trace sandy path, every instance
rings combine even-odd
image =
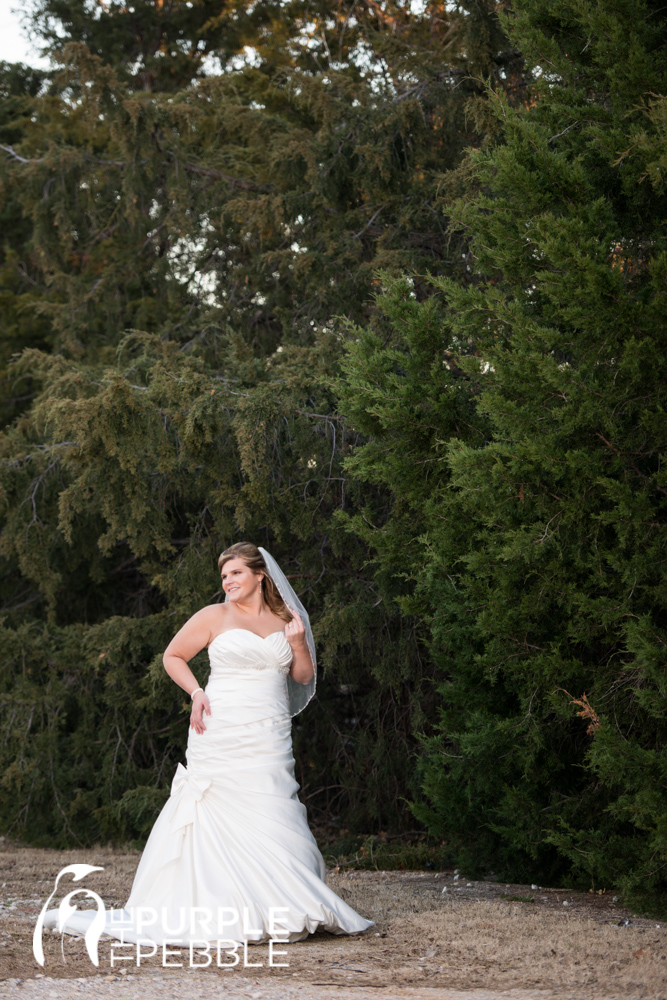
[[[93,993],[98,1000],[193,1000],[219,997],[276,1000],[370,997],[386,1000],[546,1000],[557,997],[566,1000],[631,1000],[667,1000],[667,928],[655,921],[636,917],[619,907],[611,897],[482,882],[469,883],[449,873],[363,871],[328,875],[328,883],[359,912],[377,922],[373,932],[354,938],[317,934],[303,942],[285,945],[287,968],[269,968],[267,946],[249,948],[249,962],[261,962],[261,967],[216,968],[190,969],[187,949],[176,956],[183,968],[162,969],[162,955],[127,966],[126,972],[111,968],[109,942],[101,941],[99,973],[91,964],[82,940],[65,935],[61,950],[60,935],[44,934],[45,967],[41,970],[32,955],[32,933],[37,916],[59,870],[72,862],[100,865],[104,870],[85,879],[109,906],[121,905],[126,900],[139,853],[102,850],[56,852],[5,846],[0,841],[0,1000],[68,1000]]]
[[[480,990],[464,991],[435,988],[403,988],[396,991],[389,986],[383,989],[364,987],[320,987],[309,985],[307,991],[302,984],[268,986],[259,982],[247,981],[243,984],[228,983],[222,984],[200,974],[185,977],[179,976],[144,977],[140,982],[128,981],[126,976],[119,982],[104,982],[101,977],[67,981],[48,979],[26,982],[22,987],[9,982],[0,984],[0,997],[20,997],[24,1000],[67,1000],[87,996],[94,990],[95,997],[104,1000],[201,1000],[217,998],[253,1000],[349,1000],[372,996],[376,1000],[456,1000],[528,1000],[549,1000],[555,994],[538,991],[514,990],[500,994],[496,991]],[[575,999],[578,994],[568,993],[559,996]]]

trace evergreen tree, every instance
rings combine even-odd
[[[111,27],[106,48],[71,31],[59,74],[13,118],[11,140],[3,142],[2,183],[24,229],[6,273],[29,274],[28,287],[9,284],[7,311],[28,317],[38,335],[11,368],[12,392],[31,397],[0,440],[3,511],[0,586],[6,656],[0,683],[8,723],[2,748],[3,829],[49,844],[142,836],[150,826],[185,740],[184,699],[162,671],[160,655],[168,639],[197,607],[220,598],[215,555],[239,535],[266,545],[294,578],[314,620],[322,667],[318,702],[295,726],[299,781],[311,811],[363,830],[406,826],[405,796],[417,793],[410,751],[432,708],[431,673],[414,624],[399,617],[394,599],[405,587],[368,571],[368,548],[331,521],[333,511],[385,503],[381,490],[346,483],[340,464],[359,439],[336,414],[336,400],[328,384],[343,350],[334,316],[368,317],[378,263],[395,272],[414,265],[458,277],[466,268],[444,230],[438,187],[477,136],[465,117],[465,101],[481,87],[465,77],[469,67],[495,73],[521,62],[512,50],[502,55],[488,32],[477,50],[467,40],[474,20],[437,7],[417,17],[375,5],[367,10],[364,60],[318,63],[298,54],[304,35],[298,17],[265,35],[262,63],[187,83],[193,64],[173,88],[153,77],[147,90],[115,53]]]
[[[85,0],[30,0],[24,17],[51,56],[61,58],[70,42],[83,44],[90,53],[115,70],[130,89],[163,92],[178,91],[194,81],[217,72],[233,72],[245,64],[260,68],[272,80],[293,69],[311,76],[347,70],[359,81],[370,72],[377,78],[379,89],[393,88],[393,96],[401,98],[407,68],[411,73],[411,86],[420,91],[426,73],[457,70],[511,76],[515,85],[521,85],[519,53],[506,49],[504,34],[496,18],[494,5],[479,2],[454,4],[431,0],[417,13],[411,3],[394,0],[362,0],[351,7],[337,0],[330,4],[317,0],[256,0],[230,0],[222,3],[209,0],[139,0],[92,4]]]
[[[439,277],[440,306],[413,302],[407,285],[390,287],[383,305],[389,317],[381,331],[358,330],[350,344],[341,411],[374,438],[345,463],[348,474],[380,485],[395,496],[385,520],[356,517],[347,525],[375,548],[382,575],[408,572],[412,593],[403,603],[431,626],[431,648],[439,673],[440,724],[423,742],[422,777],[428,804],[416,803],[415,812],[449,843],[469,872],[493,869],[503,877],[622,889],[627,900],[664,916],[667,800],[665,521],[665,344],[667,73],[665,10],[656,2],[516,1],[506,21],[536,80],[532,98],[517,107],[496,91],[482,110],[488,121],[486,148],[472,153],[463,171],[469,193],[452,212],[455,228],[470,239],[470,287]]]
[[[33,0],[26,12],[26,21],[44,44],[44,51],[57,58],[71,42],[84,44],[89,52],[117,70],[132,89],[163,92],[178,91],[205,73],[206,59],[210,60],[213,53],[223,62],[242,50],[254,20],[265,23],[267,8],[274,13],[276,5],[259,4],[260,17],[254,19],[248,9],[254,5],[237,2],[221,3],[217,0],[172,0],[135,0],[131,2],[91,3],[86,0]]]
[[[13,355],[27,346],[37,346],[48,349],[51,345],[49,324],[42,318],[35,317],[26,306],[30,302],[35,270],[29,247],[32,227],[24,215],[16,189],[12,190],[0,181],[0,232],[2,236],[0,247],[0,407],[4,424],[26,405],[30,397],[27,385],[17,396],[7,371],[7,365]],[[46,73],[21,64],[0,63],[0,143],[12,145],[21,139],[36,97],[43,90]]]

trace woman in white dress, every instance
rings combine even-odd
[[[225,550],[219,559],[225,603],[207,606],[192,616],[174,637],[164,653],[165,668],[174,681],[193,698],[185,766],[178,764],[169,798],[154,825],[141,858],[128,901],[122,910],[106,910],[103,932],[126,942],[145,941],[182,946],[222,940],[257,943],[273,938],[297,942],[320,928],[336,934],[358,934],[373,926],[326,886],[324,861],[307,823],[306,810],[298,798],[291,738],[291,716],[302,709],[314,694],[316,678],[315,651],[307,613],[271,554],[251,543],[241,542]],[[95,910],[70,911],[58,922],[58,910],[46,911],[44,925],[80,935],[90,929]],[[203,648],[208,648],[211,671],[204,691],[187,664]]]

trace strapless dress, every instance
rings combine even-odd
[[[302,940],[319,928],[335,934],[357,934],[375,925],[359,914],[325,884],[325,863],[307,823],[306,807],[298,799],[286,686],[293,652],[282,630],[263,637],[244,629],[230,629],[216,636],[209,645],[210,673],[206,688],[212,714],[204,717],[205,733],[189,730],[185,766],[178,764],[168,799],[156,821],[143,851],[125,908],[106,910],[104,933],[128,942],[143,940],[182,946],[224,940],[257,944],[273,937],[288,941]],[[94,917],[95,910],[77,910],[66,919],[65,932],[84,935]],[[57,909],[46,911],[45,927],[56,927]]]

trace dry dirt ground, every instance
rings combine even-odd
[[[223,970],[215,966],[191,970],[187,949],[168,960],[182,963],[182,968],[163,968],[161,954],[121,969],[110,967],[110,942],[101,940],[99,969],[90,964],[82,938],[44,933],[45,967],[40,969],[32,954],[32,938],[35,921],[61,867],[75,862],[101,866],[103,870],[87,877],[84,884],[97,892],[108,906],[122,906],[127,898],[140,853],[107,850],[57,851],[22,848],[0,841],[0,1000],[64,1000],[95,994],[96,1000],[205,1000],[209,998],[280,1000],[372,997],[376,1000],[548,1000],[556,997],[578,1000],[647,998],[667,1000],[667,925],[635,916],[615,903],[610,894],[594,895],[553,889],[461,880],[453,873],[362,871],[328,874],[327,883],[361,914],[374,920],[377,926],[361,937],[338,937],[321,932],[302,942],[282,946],[288,954],[274,960],[288,963],[286,968],[268,967],[268,946],[249,947],[247,960],[263,965]]]

